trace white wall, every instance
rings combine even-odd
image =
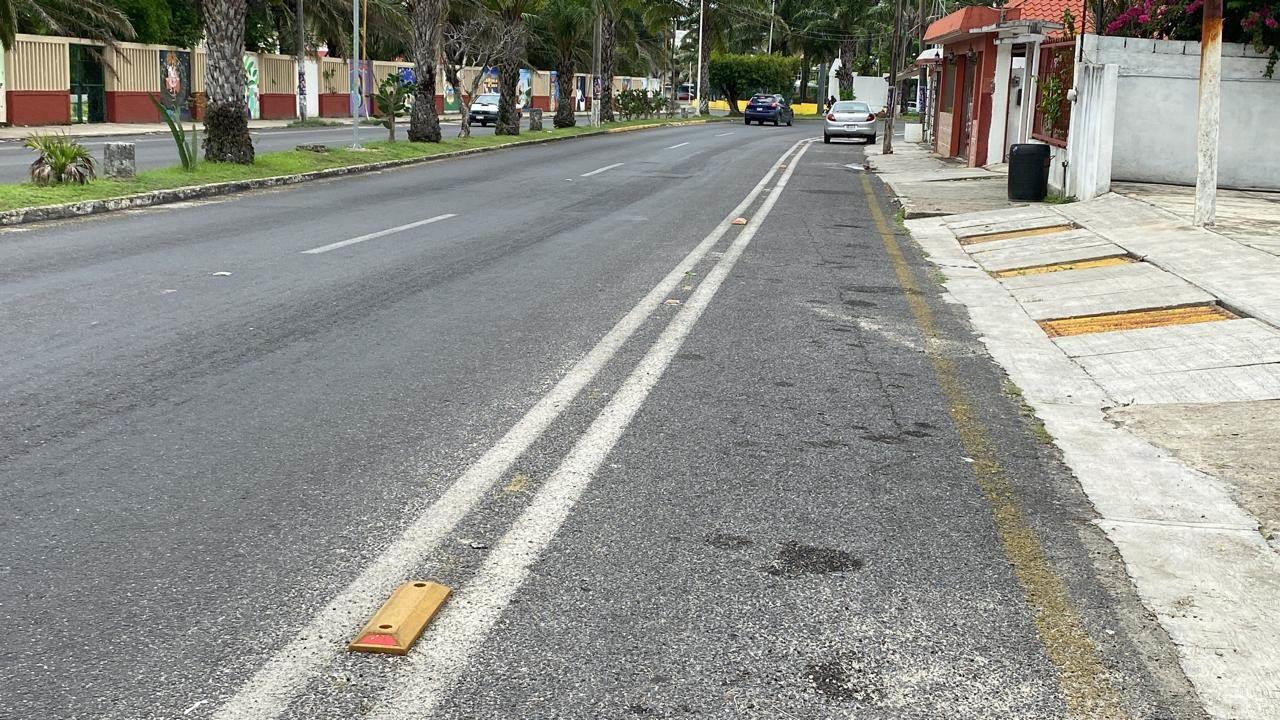
[[[886,108],[888,100],[889,84],[886,79],[880,76],[868,76],[854,75],[853,86],[856,100],[866,102],[875,112],[881,112]],[[828,73],[828,96],[838,96],[840,86],[836,73],[840,66],[840,61],[838,57],[833,62]]]
[[[1116,66],[1111,179],[1194,185],[1196,173],[1196,131],[1199,63],[1199,42],[1167,41],[1085,35],[1084,39],[1084,63]],[[1280,72],[1274,80],[1265,78],[1266,58],[1246,45],[1223,44],[1219,184],[1224,187],[1280,190]],[[1073,108],[1072,135],[1076,135],[1076,116]]]

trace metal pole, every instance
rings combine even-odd
[[[360,54],[360,0],[352,0],[353,24],[351,58],[351,64],[349,74],[353,140],[353,148],[357,149],[361,147],[359,139],[359,115],[362,104],[361,95],[362,89],[358,70]]]
[[[1197,178],[1193,223],[1196,227],[1215,224],[1220,117],[1222,17],[1223,0],[1205,0],[1203,8],[1197,137]]]
[[[772,49],[774,30],[774,18],[776,14],[776,0],[771,0],[771,10],[768,41],[768,54],[772,54]]]
[[[705,24],[705,0],[700,0],[699,25],[699,43],[698,47],[696,95],[696,110],[695,114],[702,115],[703,99],[703,63]]]
[[[897,69],[900,62],[899,54],[902,19],[902,0],[896,0],[895,5],[893,40],[890,50],[889,75],[889,99],[886,114],[886,124],[882,146],[882,154],[887,155],[894,154],[892,145],[897,101]]]
[[[305,42],[304,13],[304,0],[297,0],[296,7],[297,40],[298,44],[297,50],[298,98],[298,110],[300,122],[307,122],[307,95],[305,65]]]
[[[926,67],[924,63],[920,63],[917,78],[916,102],[917,120],[922,126],[922,137],[927,140],[927,136],[923,132],[926,128],[926,123],[928,100],[926,89],[927,82]],[[927,19],[925,13],[925,0],[919,0],[918,9],[918,21],[919,25],[918,32],[918,54],[922,54],[925,50],[925,44],[924,40],[927,28]]]
[[[601,72],[601,61],[602,29],[603,14],[597,14],[595,23],[593,45],[592,90],[591,126],[596,127],[601,126],[600,115],[600,103],[603,92],[608,91],[602,87]]]

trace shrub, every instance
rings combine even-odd
[[[624,120],[653,117],[668,110],[668,99],[663,96],[661,92],[652,92],[644,90],[626,89],[617,93],[615,104]]]
[[[68,183],[85,184],[96,177],[96,169],[94,157],[89,150],[64,134],[47,134],[35,133],[26,138],[24,145],[38,153],[37,159],[30,164],[30,177],[33,183],[41,185]]]

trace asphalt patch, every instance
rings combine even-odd
[[[883,699],[884,693],[881,681],[875,675],[864,670],[851,670],[845,664],[838,661],[830,661],[822,663],[809,664],[802,675],[819,694],[838,701],[859,701],[870,704],[877,704]]]
[[[863,561],[842,550],[805,545],[792,541],[783,544],[772,565],[764,569],[768,574],[779,577],[798,577],[804,575],[833,573],[859,570],[866,565]]]
[[[754,543],[749,537],[739,535],[722,533],[715,533],[707,536],[706,541],[711,546],[722,549],[737,549],[750,546]]]

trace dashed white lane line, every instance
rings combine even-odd
[[[357,237],[302,251],[303,254],[318,254],[374,239],[402,232],[451,218],[457,215],[450,213],[378,231]]]
[[[530,568],[548,547],[597,472],[673,359],[743,252],[771,212],[809,144],[807,140],[749,222],[690,297],[562,463],[539,490],[530,505],[495,546],[472,581],[458,592],[424,642],[410,653],[409,664],[389,686],[399,689],[397,695],[374,713],[374,720],[405,720],[432,716],[504,611],[527,578]]]
[[[268,720],[279,716],[315,675],[345,648],[345,643],[393,589],[415,571],[530,446],[549,427],[652,314],[732,226],[732,220],[746,212],[778,172],[778,168],[805,140],[791,146],[735,208],[616,324],[502,438],[471,465],[434,503],[412,520],[403,533],[292,637],[284,646],[270,656],[249,681],[213,715],[214,720]]]
[[[735,133],[731,131],[731,132],[720,133],[714,136],[717,137],[723,137],[727,136],[732,135]]]
[[[688,142],[684,142],[669,147],[665,149],[676,149],[691,144]]]
[[[599,168],[595,170],[583,174],[579,177],[590,177],[624,165],[624,163],[620,162]]]

